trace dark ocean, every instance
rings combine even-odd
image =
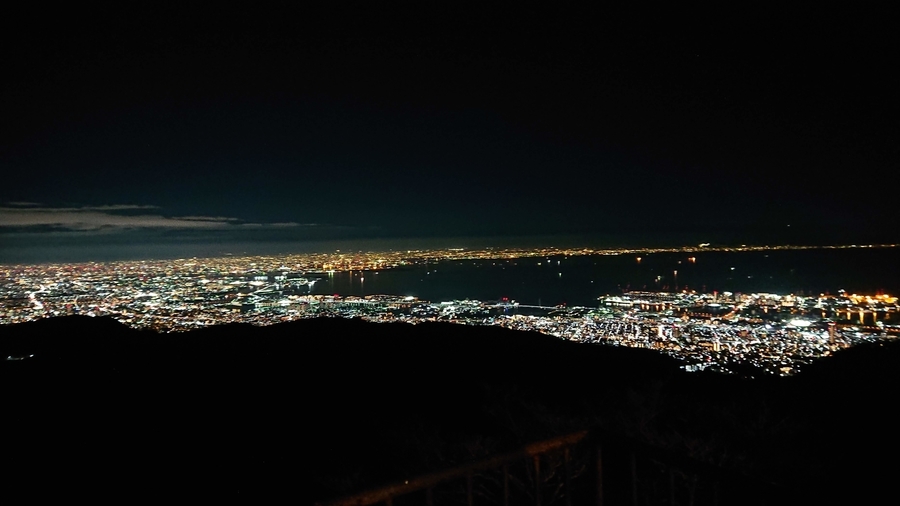
[[[314,287],[314,293],[349,295],[389,294],[414,296],[424,300],[441,301],[467,298],[487,301],[508,298],[524,304],[593,306],[600,296],[631,290],[680,290],[810,294],[846,292],[866,294],[882,293],[900,294],[900,248],[849,248],[738,252],[627,254],[612,256],[531,258],[508,261],[456,261],[373,272],[339,272],[322,278]],[[401,239],[359,239],[269,242],[189,241],[110,243],[99,241],[89,243],[31,244],[26,241],[0,242],[0,263],[74,262],[254,255],[273,255],[310,252],[345,251],[375,251],[444,248],[527,248],[544,247],[577,248],[670,247],[675,245],[696,244],[708,238],[657,235],[653,237],[609,236],[555,236]],[[741,244],[731,239],[717,244]]]
[[[827,293],[836,294],[840,289],[852,293],[869,294],[880,293],[900,294],[900,250],[893,248],[843,249],[788,250],[764,252],[732,252],[627,254],[612,256],[551,257],[496,261],[453,261],[379,271],[338,272],[324,277],[314,286],[313,293],[348,295],[390,294],[414,296],[424,300],[443,301],[466,298],[487,301],[507,298],[524,304],[593,306],[597,304],[597,298],[607,294],[618,294],[625,290],[685,290],[752,293],[757,292],[804,295]]]

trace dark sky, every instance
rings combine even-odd
[[[98,244],[256,241],[381,237],[505,236],[564,234],[592,237],[709,237],[738,241],[832,242],[897,240],[895,197],[898,192],[897,43],[876,14],[787,19],[769,15],[754,23],[739,15],[709,14],[695,22],[685,13],[653,21],[609,13],[476,8],[474,4],[455,8],[306,10],[270,8],[247,12],[72,11],[8,16],[2,40],[4,63],[0,102],[0,249]]]

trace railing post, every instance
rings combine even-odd
[[[570,461],[570,448],[566,447],[564,450],[564,460],[565,482],[565,502],[566,506],[571,506],[572,502],[571,497],[572,493]]]
[[[473,473],[470,471],[466,476],[466,484],[467,506],[473,506]]]
[[[637,506],[638,504],[637,474],[636,456],[634,451],[632,450],[630,454],[631,481],[632,489],[632,502],[633,506]]]
[[[508,464],[504,463],[502,467],[503,479],[503,506],[509,506],[509,479]]]
[[[535,506],[541,506],[541,490],[542,492],[540,473],[540,455],[534,455],[533,458],[534,469],[535,491]]]
[[[434,488],[430,487],[426,489],[426,506],[433,506],[433,489]]]
[[[596,478],[597,482],[596,495],[596,502],[597,506],[603,506],[604,502],[603,477],[602,448],[602,447],[599,443],[596,448]]]
[[[674,506],[675,502],[675,485],[674,474],[671,466],[667,466],[669,482],[669,504]]]
[[[695,502],[697,485],[698,478],[696,472],[692,472],[691,476],[691,480],[689,486],[689,506],[693,506]]]

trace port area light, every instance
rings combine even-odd
[[[809,327],[812,323],[811,321],[799,319],[794,319],[789,322],[790,327],[791,326],[802,328],[804,328]]]

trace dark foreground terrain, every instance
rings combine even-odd
[[[763,495],[767,504],[892,502],[897,476],[896,391],[900,377],[900,346],[889,343],[844,351],[792,378],[759,378],[683,373],[676,362],[649,351],[581,345],[538,334],[446,324],[378,324],[338,319],[307,320],[267,327],[223,326],[178,335],[133,330],[106,318],[66,317],[0,328],[0,378],[3,396],[3,497],[133,500],[148,497],[172,500],[234,498],[253,502],[284,500],[308,505],[520,448],[524,444],[587,428],[625,445],[647,445],[741,478],[746,490],[722,490],[733,497]],[[609,491],[625,491],[611,461]],[[639,501],[655,501],[642,492]],[[641,487],[656,486],[642,478]]]

